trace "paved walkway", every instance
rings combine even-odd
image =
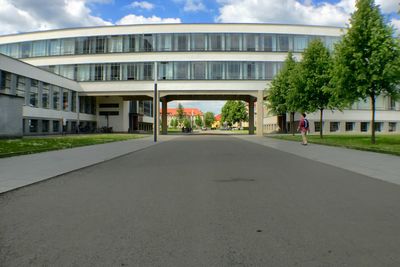
[[[400,157],[398,156],[384,154],[357,150],[335,147],[314,144],[310,144],[307,146],[302,146],[299,142],[280,140],[266,137],[244,136],[235,136],[238,138],[266,146],[313,160],[341,168],[348,170],[371,177],[400,185]]]
[[[152,137],[145,137],[147,138],[135,139],[126,141],[109,143],[97,145],[80,147],[69,149],[26,155],[0,159],[0,193],[8,191],[66,173],[85,167],[112,159],[126,154],[144,149],[155,144]],[[170,136],[160,136],[158,144],[176,137]]]

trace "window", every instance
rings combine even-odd
[[[209,41],[208,50],[211,51],[222,51],[224,47],[223,46],[223,34],[210,34],[208,35]]]
[[[246,62],[248,63],[244,63],[244,79],[251,80],[257,79],[256,78],[256,63],[254,62]]]
[[[49,124],[50,124],[49,120],[42,120],[42,132],[44,133],[48,133],[49,131]]]
[[[169,80],[173,79],[173,74],[172,76],[173,70],[173,64],[169,62],[160,62],[158,65],[158,79],[163,80]]]
[[[285,52],[289,51],[289,37],[287,36],[278,36],[277,41],[278,41],[277,44],[278,44],[277,51],[281,52]]]
[[[42,108],[49,108],[49,97],[50,85],[47,83],[43,83],[42,90]]]
[[[119,108],[119,104],[117,103],[101,103],[100,105],[99,103],[99,108]]]
[[[276,51],[276,39],[275,35],[265,35],[263,36],[264,42],[264,48],[263,50],[267,52],[271,52]]]
[[[314,122],[314,126],[315,130],[314,131],[316,132],[320,132],[321,130],[321,123],[319,122]]]
[[[108,40],[108,51],[112,53],[121,52],[123,51],[123,37],[121,36],[110,36]]]
[[[26,92],[25,86],[26,78],[22,76],[19,76],[18,74],[17,79],[17,84],[16,93],[18,96],[25,97],[25,90]]]
[[[228,62],[227,65],[227,71],[226,73],[227,77],[225,78],[232,80],[236,80],[241,79],[241,63],[239,62]]]
[[[33,57],[44,56],[46,55],[46,41],[36,41],[32,43],[32,55]]]
[[[104,80],[104,65],[102,64],[95,64],[94,67],[94,79],[95,81]]]
[[[134,35],[127,35],[129,36],[124,36],[124,52],[135,52],[136,50],[136,36]]]
[[[38,120],[34,119],[30,119],[29,121],[28,119],[29,128],[29,132],[34,133],[38,132]]]
[[[127,67],[127,80],[137,80],[138,78],[138,68],[137,64],[128,64]]]
[[[21,58],[27,58],[31,56],[31,42],[25,42],[20,44],[21,50]]]
[[[71,110],[72,112],[76,112],[77,110],[77,105],[76,101],[77,93],[73,91],[71,91]]]
[[[353,122],[346,122],[345,128],[346,126],[346,131],[354,131],[354,127],[355,123]]]
[[[144,101],[143,104],[144,115],[147,116],[151,116],[152,106],[152,101]]]
[[[101,36],[98,37],[93,37],[92,42],[94,42],[95,49],[94,49],[96,54],[106,53],[106,42],[105,37]]]
[[[186,34],[176,34],[174,39],[175,43],[174,50],[177,51],[188,51],[189,45],[188,46],[189,36]]]
[[[306,36],[295,36],[294,39],[294,51],[297,52],[303,52],[308,46],[308,37]]]
[[[143,80],[152,80],[153,78],[153,63],[144,63],[143,66]]]
[[[75,66],[73,65],[60,65],[59,68],[59,75],[60,75],[67,78],[74,80],[75,78]]]
[[[388,131],[391,132],[396,132],[396,122],[389,122],[389,127]]]
[[[206,78],[206,62],[192,62],[191,67],[192,65],[192,79],[197,80],[205,80]]]
[[[68,111],[69,107],[69,90],[65,89],[63,89],[63,109],[64,111]]]
[[[92,40],[96,40],[91,38],[85,37],[79,37],[81,38],[76,38],[75,45],[76,49],[75,53],[78,54],[87,54],[91,53],[92,49],[91,48]]]
[[[172,49],[172,34],[159,34],[157,37],[157,50],[160,51],[171,51]]]
[[[245,34],[243,35],[244,41],[244,51],[256,51],[258,47],[257,43],[258,41],[258,35],[256,34]]]
[[[153,46],[154,48],[153,41],[153,35],[151,34],[144,34],[142,37],[142,43],[141,41],[140,51],[147,51],[145,52],[153,51]]]
[[[64,55],[71,55],[75,54],[75,40],[74,38],[70,38],[68,39],[62,39],[61,42],[61,54]]]
[[[194,51],[206,51],[206,44],[207,40],[206,36],[208,35],[199,33],[197,34],[192,34],[191,39],[191,50]]]
[[[61,49],[61,43],[59,39],[55,39],[53,40],[49,40],[48,43],[48,53],[50,56],[59,55],[60,55]]]
[[[369,130],[369,122],[361,122],[361,132],[368,132]]]
[[[60,109],[60,88],[56,86],[53,86],[53,109],[58,110]]]
[[[231,33],[226,35],[226,50],[229,51],[240,51],[242,47],[241,44],[242,36],[241,34],[237,34]]]
[[[111,64],[110,67],[110,80],[120,80],[120,64]]]
[[[188,62],[175,62],[174,65],[174,79],[181,80],[187,80],[189,77],[189,66]]]
[[[209,79],[214,80],[220,80],[224,78],[223,71],[223,63],[219,62],[209,62],[209,66],[208,70],[209,72],[209,76],[208,74]]]
[[[30,106],[34,107],[38,107],[38,82],[39,81],[31,79],[30,96],[30,101],[29,99]]]
[[[77,81],[89,81],[90,79],[90,65],[87,64],[77,65]]]
[[[100,111],[99,114],[101,116],[119,116],[119,111]]]
[[[53,121],[53,132],[57,133],[58,132],[60,131],[60,122],[58,121]]]
[[[330,132],[335,132],[339,131],[340,123],[338,122],[330,122]]]
[[[392,98],[390,98],[389,101],[389,110],[396,110],[396,101]]]
[[[375,122],[375,131],[377,132],[381,132],[383,127],[383,123],[381,122]]]

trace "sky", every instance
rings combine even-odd
[[[344,26],[348,24],[350,15],[354,10],[356,0],[213,0],[149,0],[143,1],[137,0],[8,0],[0,0],[0,35],[24,32],[75,27],[130,24],[159,23],[225,23],[229,22],[240,23],[280,23],[314,25]],[[398,13],[400,9],[400,0],[375,0],[388,22],[392,24],[396,30],[400,33],[400,17]],[[197,107],[218,113],[222,102],[196,102]],[[193,103],[187,101],[183,103],[186,107],[192,107]]]

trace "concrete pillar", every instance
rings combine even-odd
[[[382,132],[387,133],[389,133],[389,122],[383,122]]]
[[[346,121],[340,121],[339,124],[339,133],[346,133]]]
[[[251,96],[249,100],[249,134],[252,135],[254,134],[254,98]]]
[[[162,134],[165,135],[168,133],[167,115],[167,102],[168,104],[166,97],[162,97],[164,98],[161,98],[162,104]]]
[[[264,91],[263,90],[259,90],[258,92],[257,99],[257,117],[256,122],[257,128],[256,133],[257,131],[257,136],[263,136],[263,129],[264,109],[264,101],[263,99],[264,95]]]

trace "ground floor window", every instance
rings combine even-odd
[[[383,127],[382,126],[383,123],[381,122],[375,122],[375,131],[377,132],[381,132]]]
[[[53,121],[53,132],[57,133],[58,131],[59,133],[60,128],[59,130],[60,126],[60,122],[58,121]]]
[[[355,123],[353,122],[346,122],[346,131],[353,131],[354,129],[354,127]]]
[[[330,132],[335,132],[339,131],[340,123],[338,122],[330,122]]]
[[[48,133],[49,131],[49,120],[42,120],[42,132],[44,133]]]
[[[38,132],[38,120],[31,119],[28,123],[29,123],[29,132],[34,133]]]
[[[396,122],[389,122],[389,130],[388,128],[389,132],[395,132],[396,130]]]
[[[361,122],[361,132],[368,132],[369,128],[369,122]]]
[[[316,132],[320,132],[321,128],[321,126],[320,122],[314,122],[315,133]]]

